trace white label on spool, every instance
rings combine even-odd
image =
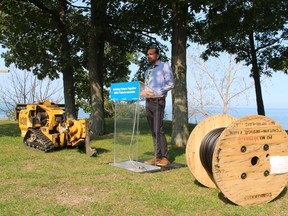
[[[277,174],[288,173],[288,156],[271,156],[270,158],[271,174]]]

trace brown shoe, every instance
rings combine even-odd
[[[162,158],[160,157],[154,157],[154,158],[144,161],[145,164],[152,165],[157,165],[158,162],[160,162]]]
[[[157,163],[155,164],[158,166],[165,167],[169,165],[170,163],[170,162],[166,157],[162,157],[162,159]]]

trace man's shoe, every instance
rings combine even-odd
[[[157,163],[155,164],[158,166],[165,167],[169,165],[170,163],[170,162],[166,157],[162,157],[162,159]]]
[[[154,157],[154,158],[144,161],[145,164],[152,165],[157,165],[158,162],[160,162],[162,158],[160,157]]]

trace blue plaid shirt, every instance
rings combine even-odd
[[[147,86],[154,91],[155,96],[162,97],[162,96],[166,96],[168,91],[172,89],[174,86],[174,78],[172,70],[169,64],[158,60],[154,66],[148,68],[148,69],[145,73],[145,85]]]

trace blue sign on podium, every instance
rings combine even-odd
[[[138,81],[135,81],[131,82],[111,83],[110,94],[110,100],[116,101],[127,100],[140,100],[140,82]]]

